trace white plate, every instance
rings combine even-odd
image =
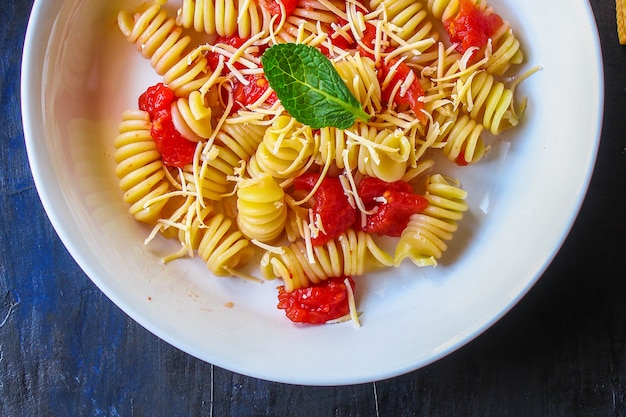
[[[226,369],[267,380],[310,385],[352,384],[392,377],[429,364],[472,340],[507,312],[539,278],[565,239],[584,197],[595,161],[601,125],[603,96],[602,64],[598,37],[591,9],[586,0],[492,0],[491,4],[512,26],[525,47],[528,68],[539,64],[543,69],[522,83],[518,94],[529,97],[529,106],[521,127],[502,139],[483,163],[460,170],[447,166],[439,168],[461,178],[471,207],[442,262],[437,268],[404,267],[360,279],[358,303],[363,327],[357,329],[352,323],[312,327],[293,326],[276,307],[275,284],[212,277],[198,257],[163,265],[159,258],[176,244],[160,240],[144,247],[147,229],[135,222],[127,212],[114,172],[113,143],[122,111],[136,106],[137,96],[156,79],[147,63],[123,38],[116,25],[117,10],[137,2],[86,0],[36,0],[26,38],[22,79],[23,116],[26,142],[34,179],[49,218],[72,256],[101,290],[128,315],[162,339],[192,355]]]

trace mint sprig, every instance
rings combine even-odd
[[[330,60],[317,49],[303,44],[286,43],[274,45],[266,50],[261,58],[265,76],[287,112],[298,121],[315,129],[332,126],[341,129],[346,129],[352,126],[357,118],[368,121],[370,117],[363,109],[359,102],[350,91],[333,66]]]

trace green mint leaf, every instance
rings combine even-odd
[[[314,47],[301,44],[286,43],[274,45],[266,50],[261,58],[262,63],[267,80],[290,115],[300,122],[309,126],[314,129],[331,126],[341,129],[346,129],[352,126],[357,118],[368,121],[370,117],[363,109],[358,100],[354,97],[337,72],[328,58]]]

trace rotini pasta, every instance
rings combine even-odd
[[[356,124],[356,129],[348,131],[348,144],[352,139],[358,144],[359,152],[357,169],[362,174],[378,178],[388,182],[393,182],[401,179],[407,168],[411,152],[411,148],[409,140],[400,129],[393,131],[385,129],[379,130],[369,127],[364,124]]]
[[[323,286],[336,278],[357,277],[382,267],[400,267],[407,258],[417,266],[437,266],[467,209],[466,194],[458,181],[433,172],[437,153],[460,166],[476,164],[488,154],[492,138],[522,122],[522,109],[516,109],[514,93],[519,80],[508,78],[508,69],[524,61],[521,45],[506,21],[481,45],[463,50],[444,33],[448,22],[469,11],[500,19],[484,0],[372,0],[363,3],[350,0],[310,0],[266,2],[251,0],[183,0],[177,15],[171,16],[161,1],[149,1],[135,10],[118,13],[119,29],[162,77],[172,102],[157,108],[166,95],[140,101],[140,109],[124,112],[115,141],[116,175],[132,216],[154,226],[146,244],[158,235],[179,240],[182,249],[164,258],[165,262],[197,254],[215,276],[247,276],[240,270],[257,255],[261,258],[258,272],[267,280],[281,279],[287,294],[311,286]],[[337,128],[329,124],[313,128],[299,120],[294,110],[278,99],[281,86],[272,82],[265,54],[269,47],[290,42],[317,48],[324,63],[329,62],[363,111],[350,127]],[[186,154],[176,160],[164,158],[168,152],[178,152],[184,143]],[[380,235],[396,239],[393,255],[386,251],[390,241]],[[332,95],[316,106],[342,99]],[[315,77],[315,68],[307,67],[307,76]]]
[[[237,223],[241,231],[247,238],[257,240],[264,243],[271,243],[281,236],[287,220],[287,207],[285,203],[285,192],[270,175],[265,174],[252,179],[245,179],[238,182],[237,187]]]
[[[118,25],[129,42],[135,43],[145,58],[150,59],[153,67],[158,74],[163,76],[164,82],[169,87],[179,96],[187,96],[192,92],[199,89],[210,79],[211,73],[204,56],[192,57],[193,50],[188,47],[191,41],[191,37],[187,35],[183,36],[183,29],[176,24],[176,19],[168,16],[166,11],[161,9],[160,4],[154,4],[144,10],[140,9],[135,16],[125,11],[121,11],[118,16]]]
[[[236,35],[242,38],[246,38],[268,29],[271,17],[255,0],[184,0],[179,13],[179,23],[185,28],[192,28],[198,32],[204,32],[208,34],[216,34],[220,36],[231,36]]]
[[[150,134],[150,121],[149,116],[146,112],[138,110],[127,110],[122,117],[122,121],[119,126],[119,134],[114,141],[115,151],[114,158],[117,164],[115,173],[120,180],[119,185],[120,189],[124,191],[124,201],[131,205],[129,211],[139,222],[154,223],[162,216],[162,211],[169,198],[158,199],[170,190],[170,185],[166,177],[166,169],[162,161],[161,156]]]
[[[315,36],[318,32],[318,25],[325,34],[330,32],[332,24],[338,24],[340,15],[346,18],[345,11],[345,3],[334,0],[299,0],[290,16],[286,18],[282,26],[279,25],[274,31],[274,36],[282,42],[293,42],[302,41]]]
[[[524,57],[519,40],[515,36],[507,24],[502,27],[492,38],[492,51],[488,57],[486,69],[489,73],[496,75],[502,75],[513,65],[518,65],[523,63]]]
[[[519,40],[514,35],[508,23],[505,22],[491,37],[489,47],[483,53],[487,58],[484,68],[490,73],[496,75],[503,75],[512,65],[521,64],[524,59]],[[443,23],[456,17],[460,10],[460,0],[428,0],[427,5],[428,9],[434,17]],[[485,0],[469,0],[481,10],[488,10]]]
[[[216,142],[220,143],[234,153],[241,160],[248,161],[255,152],[263,138],[266,129],[262,126],[253,124],[232,124],[224,123],[215,138]]]
[[[181,223],[183,226],[179,232],[179,238],[184,245],[183,251],[197,251],[198,256],[206,263],[209,270],[217,276],[227,276],[235,274],[237,269],[245,265],[254,256],[254,249],[249,240],[244,237],[242,233],[233,226],[233,221],[220,212],[216,212],[209,206],[198,211],[191,205]]]
[[[202,95],[199,91],[192,91],[188,97],[182,97],[177,100],[175,106],[172,106],[172,117],[177,130],[181,132],[187,139],[197,142],[205,140],[211,137],[213,130],[213,123],[211,119],[212,113],[211,108],[205,105]]]
[[[300,241],[288,246],[284,246],[279,249],[279,253],[269,252],[265,254],[261,264],[262,272],[265,278],[270,279],[281,278],[285,283],[285,287],[287,291],[309,286],[313,283],[318,283],[331,277],[348,276],[360,276],[372,270],[386,266],[391,266],[393,262],[392,258],[376,244],[370,235],[364,232],[359,232],[349,229],[344,234],[322,246],[318,246],[307,249],[305,243]]]
[[[457,222],[463,218],[463,213],[469,209],[465,202],[466,192],[452,184],[439,174],[430,177],[426,189],[425,196],[429,203],[428,207],[421,213],[412,215],[408,224],[401,236],[395,250],[394,259],[394,266],[399,266],[404,259],[408,258],[418,266],[429,266],[436,265],[438,260],[447,249],[446,241],[451,240],[453,234],[458,228]]]
[[[371,0],[369,4],[372,10],[382,11],[389,28],[386,33],[390,38],[389,43],[399,48],[395,50],[409,53],[409,57],[423,54],[430,55],[436,48],[436,44],[439,38],[439,32],[435,27],[431,19],[428,18],[428,12],[423,2],[415,0]]]
[[[252,176],[265,173],[277,178],[288,178],[303,173],[315,152],[315,144],[312,130],[309,126],[303,125],[294,118],[289,116],[279,116],[270,127],[266,130],[262,141],[258,147],[250,165]]]
[[[352,93],[363,106],[366,112],[370,114],[375,114],[381,111],[382,107],[382,93],[376,70],[375,62],[370,57],[362,57],[357,54],[335,64],[335,68]]]
[[[319,131],[319,152],[316,156],[317,163],[321,165],[327,165],[331,163],[342,169],[358,170],[362,175],[374,176],[389,182],[398,181],[405,172],[409,163],[412,149],[410,141],[401,130],[391,131],[387,129],[378,130],[363,123],[357,123],[352,128],[344,130],[333,128],[324,128]]]
[[[460,91],[456,91],[463,105],[473,119],[481,122],[485,128],[489,129],[493,135],[497,135],[507,128],[518,125],[518,120],[517,116],[513,111],[513,91],[505,87],[504,83],[496,81],[492,75],[486,72],[476,72],[465,80],[466,86]]]
[[[221,199],[226,195],[232,192],[234,184],[229,178],[235,175],[235,170],[238,166],[240,160],[236,154],[230,149],[222,145],[214,144],[206,149],[197,167],[190,165],[185,166],[181,171],[181,181],[184,181],[190,191],[195,192],[199,191],[199,194],[202,198],[216,201]]]
[[[429,11],[438,19],[442,21],[445,21],[453,17],[458,13],[459,9],[459,0],[428,0],[427,5]]]
[[[461,165],[466,165],[478,162],[486,153],[487,147],[482,139],[483,126],[472,119],[467,115],[463,115],[455,120],[454,123],[447,124],[447,128],[440,134],[443,139],[443,153],[448,159]]]

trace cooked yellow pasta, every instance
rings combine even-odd
[[[240,160],[244,161],[248,161],[255,152],[263,138],[265,131],[265,127],[258,125],[248,123],[234,124],[225,123],[221,127],[216,136],[215,140],[223,145],[237,155]]]
[[[202,219],[204,226],[197,231],[204,231],[199,243],[197,251],[200,258],[206,263],[209,270],[214,274],[218,276],[229,276],[236,275],[236,270],[247,264],[254,255],[254,248],[248,239],[233,225],[233,221],[220,212],[207,218]]]
[[[130,205],[129,212],[139,221],[150,223],[156,222],[162,215],[162,210],[168,202],[168,198],[158,199],[169,191],[171,187],[166,177],[166,168],[161,160],[161,156],[150,134],[150,121],[148,113],[138,110],[128,110],[122,116],[122,121],[119,126],[119,133],[114,142],[115,150],[114,158],[117,164],[115,172],[119,180],[119,188],[124,191],[124,201]],[[150,204],[153,200],[157,200]]]
[[[442,132],[442,138],[444,138],[443,147],[443,153],[448,159],[461,165],[467,165],[478,162],[485,154],[488,148],[483,140],[481,135],[485,128],[467,115],[463,115],[459,117]]]
[[[222,145],[214,144],[208,148],[207,152],[202,155],[197,166],[190,164],[183,167],[180,171],[179,185],[184,182],[188,191],[193,192],[199,192],[198,198],[219,201],[226,195],[233,191],[234,184],[229,178],[235,175],[235,170],[239,163],[239,158],[232,150]]]
[[[281,26],[279,21],[273,31],[274,37],[281,42],[300,42],[312,38],[318,34],[318,24],[324,33],[329,33],[333,24],[339,23],[339,17],[346,17],[345,11],[346,5],[344,1],[328,0],[299,0],[290,16],[285,19]]]
[[[459,0],[428,0],[427,3],[428,9],[438,20],[445,21],[453,17],[458,13],[459,7]]]
[[[264,136],[256,151],[250,164],[250,169],[253,176],[266,173],[277,178],[287,178],[297,176],[305,171],[316,150],[312,129],[308,126],[302,124],[290,116],[280,115],[265,132]]]
[[[385,266],[391,266],[393,262],[392,257],[379,247],[369,234],[349,229],[337,238],[324,245],[308,248],[303,241],[298,241],[292,245],[280,247],[278,252],[266,252],[261,264],[261,270],[265,278],[270,279],[281,278],[285,283],[285,289],[289,291],[323,281],[330,277],[349,276],[360,276],[366,273]]]
[[[428,16],[428,12],[424,2],[417,0],[370,0],[369,4],[372,10],[377,11],[382,11],[386,18],[387,28],[385,32],[390,38],[389,40],[390,44],[399,48],[410,56],[425,54],[429,54],[433,52],[440,35],[432,20]]]
[[[487,155],[495,136],[522,123],[523,111],[516,110],[514,92],[519,81],[508,77],[512,67],[524,62],[521,45],[506,21],[483,45],[467,49],[451,42],[443,27],[462,10],[476,6],[479,13],[492,13],[485,0],[300,0],[288,6],[282,2],[268,4],[251,0],[183,0],[176,16],[159,1],[148,1],[134,11],[120,11],[117,24],[125,37],[150,63],[174,97],[165,107],[166,116],[151,123],[152,111],[130,110],[123,114],[115,142],[116,175],[132,216],[153,226],[146,243],[158,235],[180,240],[181,249],[163,259],[168,261],[197,254],[215,276],[245,276],[241,269],[253,259],[261,259],[258,272],[267,280],[282,279],[286,292],[325,283],[331,278],[362,275],[383,267],[399,267],[407,258],[417,266],[434,266],[440,261],[469,206],[461,183],[434,170],[437,155],[461,166],[479,163]],[[304,44],[323,53],[364,112],[348,127],[338,128],[328,124],[314,129],[287,111],[288,99],[281,103],[280,84],[271,83],[269,66],[262,55],[268,47],[289,42]],[[170,150],[164,140],[176,141],[169,148],[187,147],[181,164],[163,158]],[[340,98],[333,95],[305,108],[312,112]],[[346,213],[346,224],[334,234],[327,233],[337,218]],[[157,140],[154,128],[169,122],[174,127]],[[374,227],[376,222],[393,223],[393,230]],[[318,208],[326,203],[330,216],[322,218]],[[402,211],[402,221],[392,217]],[[386,251],[394,243],[393,256]]]
[[[364,124],[357,124],[354,130],[350,129],[348,144],[352,140],[356,142],[359,149],[359,154],[357,168],[360,173],[381,179],[387,182],[394,182],[400,180],[407,169],[411,152],[411,148],[409,140],[401,129],[397,129],[393,131],[386,129],[379,130],[368,126]]]
[[[465,79],[464,83],[467,85],[460,91],[456,90],[457,94],[465,109],[473,119],[480,122],[495,135],[510,127],[515,126],[519,123],[518,118],[513,109],[513,90],[506,87],[504,83],[497,81],[490,73],[478,71]]]
[[[506,23],[492,38],[492,50],[489,56],[486,65],[486,70],[490,73],[496,75],[503,75],[513,65],[518,65],[524,63],[524,56],[522,51],[520,42],[513,33],[510,27]]]
[[[399,266],[404,259],[408,258],[418,266],[429,266],[436,265],[438,260],[447,249],[446,241],[451,240],[454,232],[458,229],[457,222],[463,218],[463,213],[469,209],[464,200],[467,193],[457,186],[452,184],[439,174],[430,177],[426,188],[425,198],[429,201],[428,207],[421,213],[412,215],[408,224],[402,233],[395,250],[394,259],[394,265]]]
[[[204,32],[208,34],[216,34],[220,36],[231,36],[236,35],[242,38],[247,38],[269,28],[271,16],[254,0],[184,0],[179,15],[179,23],[186,28],[192,28],[198,32]]]
[[[237,223],[241,231],[247,238],[257,240],[263,243],[271,243],[281,236],[284,230],[287,219],[287,207],[285,201],[285,192],[273,178],[266,173],[254,178],[240,180],[237,184]]]
[[[505,21],[496,33],[491,36],[490,43],[487,51],[482,52],[487,58],[484,68],[490,73],[496,75],[503,75],[511,66],[523,63],[524,58],[520,43],[513,33],[509,24]],[[428,0],[427,5],[428,9],[435,18],[443,22],[455,17],[460,9],[460,0]],[[480,10],[484,10],[488,9],[485,0],[471,0]]]
[[[205,57],[192,55],[193,51],[189,46],[192,38],[188,35],[184,35],[181,27],[176,24],[176,19],[168,15],[159,4],[153,4],[143,10],[139,9],[136,14],[125,11],[121,11],[118,15],[118,25],[128,41],[135,44],[145,58],[150,59],[153,67],[158,74],[163,76],[164,82],[169,87],[179,96],[186,96],[192,92],[199,89],[209,80],[211,73]]]
[[[176,129],[183,134],[183,136],[189,140],[197,142],[206,140],[211,137],[213,132],[212,109],[205,104],[202,95],[199,91],[194,91],[189,94],[189,97],[182,97],[177,100],[175,105],[171,107],[172,116]]]

